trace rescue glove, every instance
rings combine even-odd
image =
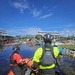
[[[39,63],[35,62],[32,64],[32,67],[35,71],[38,67]]]

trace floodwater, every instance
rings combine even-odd
[[[7,73],[8,73],[10,69],[10,67],[9,63],[10,65],[9,60],[10,55],[12,52],[12,48],[14,47],[10,46],[7,46],[9,47],[5,47],[2,51],[1,49],[0,56],[0,75],[7,75]],[[74,73],[75,67],[75,60],[73,60],[70,58],[66,56],[62,57],[64,58],[59,58],[60,64],[61,64],[59,68],[60,68],[60,73],[61,71],[60,75],[75,75],[75,71]],[[29,57],[29,58],[33,57],[34,53],[36,49],[36,48],[28,46],[30,45],[23,44],[25,45],[21,45],[20,48],[20,53],[23,59],[24,58]]]
[[[9,60],[10,55],[12,52],[12,48],[14,47],[11,46],[6,47],[5,49],[1,50],[3,52],[0,52],[0,75],[7,75],[7,73],[8,73],[10,69]],[[27,45],[22,45],[20,48],[20,53],[23,58],[27,57],[31,58],[32,56],[33,58],[34,48],[31,48]]]
[[[75,60],[73,58],[66,56],[65,56],[61,59],[60,60],[60,65],[61,63],[60,67],[65,73],[67,75],[75,75]]]

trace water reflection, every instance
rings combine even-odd
[[[8,72],[10,68],[9,63],[10,65],[9,60],[10,54],[11,54],[13,50],[12,51],[13,46],[6,46],[8,47],[4,47],[2,51],[1,49],[0,56],[0,75],[7,75]],[[28,57],[33,57],[33,54],[35,49],[30,48],[28,45],[24,45],[20,46],[21,48],[20,53],[23,58]]]
[[[61,65],[60,66],[60,67],[64,72],[66,75],[75,75],[75,60],[73,60],[67,56],[65,56],[59,60]]]
[[[0,52],[4,51],[4,45],[0,44]]]

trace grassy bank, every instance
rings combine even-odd
[[[60,48],[65,48],[75,50],[75,45],[69,45],[63,44],[65,45],[59,45]]]

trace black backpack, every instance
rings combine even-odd
[[[46,47],[42,47],[43,51],[41,58],[41,62],[40,60],[41,65],[45,66],[49,66],[53,64],[54,62],[55,64],[55,60],[53,51],[53,47],[51,46],[50,45],[50,50],[46,50]]]
[[[16,60],[13,60],[13,56],[14,54],[13,52],[10,56],[10,64],[16,64]]]

